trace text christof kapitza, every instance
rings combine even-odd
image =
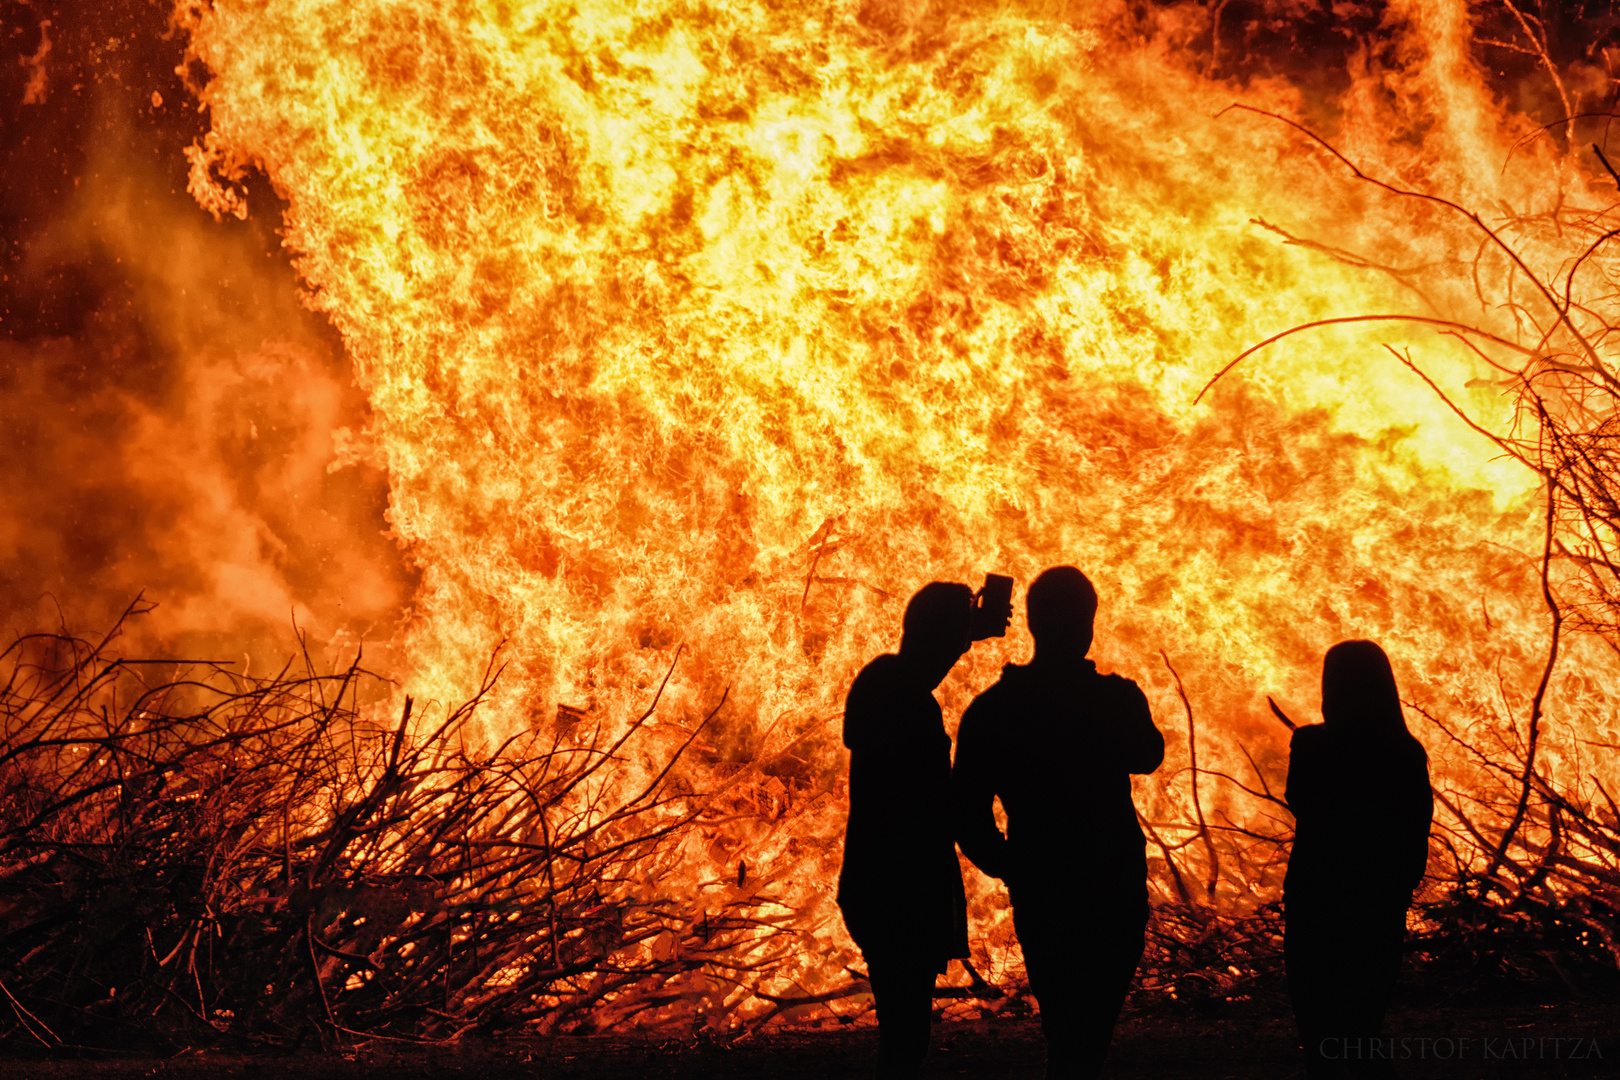
[[[1601,1060],[1605,1057],[1596,1039],[1577,1037],[1379,1037],[1328,1039],[1323,1041],[1321,1051],[1324,1057],[1336,1060]]]

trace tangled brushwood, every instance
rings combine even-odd
[[[678,834],[701,813],[701,803],[670,772],[702,726],[650,725],[653,707],[608,738],[601,729],[522,733],[494,746],[478,740],[472,723],[495,675],[476,698],[434,719],[406,704],[392,730],[366,723],[362,700],[387,688],[357,665],[333,675],[289,672],[254,680],[217,666],[138,663],[114,657],[110,643],[34,634],[6,649],[0,711],[0,1048],[169,1047],[222,1041],[330,1045],[360,1036],[430,1041],[536,1022],[550,1030],[593,1030],[635,1018],[699,1026],[722,1021],[776,956],[782,927],[757,894],[718,882],[673,889],[664,883]],[[626,759],[654,762],[634,785],[625,785]]]

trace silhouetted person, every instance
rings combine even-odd
[[[1425,869],[1433,805],[1425,750],[1407,731],[1389,659],[1379,646],[1369,641],[1345,641],[1330,648],[1323,663],[1322,724],[1299,727],[1292,738],[1286,797],[1297,823],[1285,884],[1285,961],[1290,994],[1311,1077],[1377,1075],[1390,1067],[1368,1057],[1368,1039],[1379,1035],[1400,962],[1407,908]]]
[[[1112,1033],[1142,951],[1148,911],[1144,841],[1131,796],[1130,773],[1151,773],[1163,762],[1164,740],[1153,723],[1145,697],[1135,683],[1118,675],[1101,675],[1087,658],[1098,599],[1090,582],[1075,567],[1061,566],[1044,571],[1027,590],[1028,623],[1035,640],[1035,656],[1027,666],[1006,665],[1000,680],[975,700],[962,718],[952,781],[959,846],[983,872],[1005,880],[1011,897],[1015,926],[1047,1043],[1047,1077],[1096,1077],[1106,1057]],[[1000,797],[1008,824],[1005,837],[994,822],[993,800]]]
[[[868,663],[853,682],[845,703],[844,741],[851,751],[849,790],[850,806],[838,899],[848,929],[866,960],[879,1023],[879,1076],[916,1077],[929,1043],[935,978],[952,958],[968,956],[965,897],[948,814],[951,745],[933,691],[968,648],[973,594],[965,584],[933,582],[918,591],[905,609],[900,653],[882,655]]]

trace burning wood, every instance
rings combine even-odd
[[[475,698],[430,720],[408,698],[392,731],[362,720],[362,701],[385,688],[358,664],[332,676],[290,671],[256,680],[213,665],[118,659],[110,644],[33,634],[5,651],[6,681],[0,688],[0,887],[7,933],[0,941],[11,1024],[0,1025],[0,1039],[54,1047],[187,1044],[224,1038],[260,1043],[340,1042],[355,1038],[441,1039],[535,1022],[550,1028],[593,1028],[640,1016],[721,1018],[770,967],[786,922],[763,893],[650,887],[677,862],[679,841],[704,811],[704,799],[672,789],[669,772],[704,727],[700,722],[629,797],[604,785],[605,770],[645,737],[658,700],[610,741],[601,723],[578,739],[531,731],[482,747],[470,726],[499,673],[493,670]]]
[[[138,92],[145,112],[207,117],[189,153],[191,188],[204,208],[286,238],[308,301],[332,321],[332,370],[289,361],[192,380],[174,417],[142,427],[156,399],[104,426],[147,433],[111,455],[158,510],[264,486],[265,417],[207,396],[357,380],[367,407],[305,411],[275,452],[301,469],[271,493],[319,491],[331,465],[386,468],[388,509],[332,523],[312,552],[398,543],[421,578],[390,669],[415,698],[465,706],[382,710],[383,685],[360,670],[251,679],[209,664],[164,671],[53,635],[15,645],[3,714],[4,1037],[38,1046],[120,1040],[447,1038],[506,1025],[733,1024],[861,1009],[830,899],[843,808],[835,705],[902,598],[923,580],[1076,561],[1105,573],[1118,600],[1104,667],[1167,658],[1142,687],[1171,737],[1171,767],[1138,787],[1156,900],[1138,1000],[1179,1004],[1276,993],[1275,900],[1290,838],[1277,723],[1308,722],[1315,658],[1330,640],[1359,635],[1388,642],[1435,764],[1441,820],[1412,957],[1437,973],[1513,978],[1550,955],[1574,983],[1620,956],[1614,650],[1620,644],[1612,154],[1585,152],[1619,55],[1594,37],[1578,57],[1558,5],[1408,4],[1237,27],[1239,5],[802,5],[314,3],[176,4],[184,82]],[[208,603],[240,602],[243,564],[277,587],[217,622],[304,602],[278,545],[316,516],[288,513],[228,531],[200,512],[176,552]],[[150,271],[157,327],[194,317],[201,272],[176,275],[129,200],[88,182],[69,231],[31,237],[17,274],[51,277],[42,253],[79,242]],[[969,876],[974,959],[954,1015],[1024,1002],[1005,896]],[[9,416],[63,400],[57,322],[7,293],[7,368],[36,360]],[[62,17],[19,37],[15,97],[26,111],[64,100],[71,29]],[[1362,43],[1333,68],[1330,95],[1255,53],[1320,34]],[[1511,114],[1482,57],[1547,73],[1563,118]],[[1020,628],[941,690],[950,719],[1027,645]],[[79,462],[106,438],[77,415],[41,430],[39,457]],[[89,580],[123,550],[91,542],[65,502],[58,536]],[[642,712],[680,642],[686,664],[658,698],[663,716],[698,717],[736,686],[702,736]],[[38,517],[60,484],[12,484],[8,521]],[[289,284],[271,314],[238,329],[255,346],[297,301]],[[304,575],[333,596],[360,559]],[[495,687],[485,663],[503,638],[512,662]],[[201,246],[201,217],[165,234]]]

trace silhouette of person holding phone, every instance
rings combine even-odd
[[[1005,880],[1011,897],[1015,926],[1047,1043],[1048,1078],[1098,1076],[1144,943],[1148,915],[1145,844],[1132,800],[1130,774],[1152,773],[1163,762],[1164,742],[1138,685],[1118,675],[1101,675],[1086,655],[1091,645],[1098,596],[1089,580],[1072,565],[1046,569],[1027,590],[1027,612],[1036,652],[1028,665],[1006,665],[1000,680],[977,698],[962,717],[952,781],[957,838],[964,854],[985,873]],[[992,802],[999,796],[1008,822],[1005,836],[996,825]]]
[[[1286,798],[1297,822],[1284,888],[1285,964],[1290,996],[1311,1077],[1388,1075],[1388,1063],[1368,1058],[1368,1039],[1379,1035],[1399,968],[1408,906],[1425,870],[1433,806],[1426,752],[1407,729],[1388,655],[1373,641],[1353,640],[1333,645],[1324,658],[1322,682],[1322,724],[1298,727],[1292,736]]]
[[[976,638],[1003,634],[1011,606],[994,627],[997,616],[965,584],[932,582],[912,597],[904,613],[900,652],[876,657],[857,675],[845,700],[844,743],[851,750],[849,783],[850,805],[838,899],[847,928],[865,958],[879,1021],[879,1076],[916,1077],[928,1049],[935,977],[946,970],[949,959],[969,956],[965,898],[948,809],[951,745],[934,691]]]

